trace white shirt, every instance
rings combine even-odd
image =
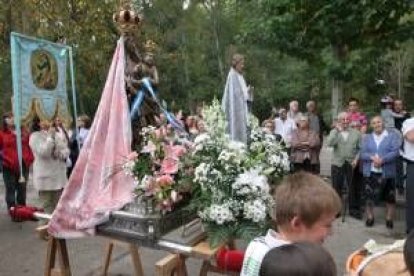
[[[384,130],[381,134],[377,135],[377,134],[373,132],[372,134],[377,147],[377,150],[383,140],[388,134],[387,130]],[[372,164],[371,167],[371,172],[378,173],[382,173],[382,168],[378,168],[373,165],[375,164]]]
[[[250,242],[245,252],[242,269],[240,276],[259,276],[261,264],[263,260],[267,252],[274,248],[279,247],[283,245],[289,244],[290,242],[282,239],[278,233],[270,229],[269,229],[266,236],[262,236],[257,238]]]
[[[344,130],[340,132],[341,136],[343,137],[344,141],[347,141],[349,135],[349,131],[348,130]]]
[[[404,151],[402,152],[402,156],[406,159],[412,161],[414,161],[414,143],[412,143],[404,139],[404,143],[403,148],[404,146]],[[404,121],[401,130],[404,137],[409,131],[414,130],[414,118],[412,118]]]
[[[372,133],[373,135],[373,137],[377,147],[378,148],[380,144],[383,140],[388,134],[388,131],[386,130],[384,130],[381,134],[377,135],[376,133]]]
[[[279,134],[282,138],[284,141],[286,145],[286,147],[290,147],[292,136],[293,131],[297,128],[295,121],[289,118],[283,121],[282,119],[278,118],[276,118],[274,122],[275,124],[275,134]]]
[[[79,129],[78,135],[78,139],[80,146],[81,148],[85,142],[89,132],[89,129],[83,128],[83,127]]]

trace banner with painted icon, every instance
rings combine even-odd
[[[31,37],[16,33],[11,33],[11,53],[13,80],[13,110],[15,115],[20,115],[20,119],[23,124],[28,123],[36,116],[40,119],[46,119],[50,120],[58,116],[67,124],[71,124],[72,118],[70,112],[66,86],[67,80],[67,64],[69,51],[69,47],[63,44],[59,44],[44,40]]]
[[[36,38],[13,32],[11,35],[11,54],[13,89],[13,112],[15,121],[17,136],[17,147],[19,158],[20,172],[22,176],[21,145],[21,127],[30,125],[34,118],[38,118],[41,120],[53,120],[58,116],[68,129],[73,121],[70,111],[67,90],[67,66],[69,61],[72,96],[73,110],[75,117],[77,116],[76,105],[76,93],[74,85],[73,67],[72,48],[64,44],[55,43],[45,40]]]

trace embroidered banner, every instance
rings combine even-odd
[[[21,124],[27,124],[36,116],[41,119],[52,119],[58,115],[67,127],[73,121],[68,108],[68,100],[66,88],[66,68],[68,56],[70,62],[71,70],[72,92],[75,116],[77,116],[76,109],[76,96],[74,84],[72,55],[71,48],[65,45],[31,37],[16,33],[11,33],[11,55],[13,86],[13,110],[17,134],[17,147],[20,171],[20,181],[24,183],[22,165]]]
[[[68,46],[26,36],[16,33],[11,33],[11,44],[14,99],[13,109],[16,116],[20,116],[21,121],[24,123],[30,122],[33,117],[37,116],[41,119],[51,119],[58,115],[66,124],[70,123],[72,119],[70,114],[67,94],[66,81],[67,63],[69,52]]]

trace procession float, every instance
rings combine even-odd
[[[281,177],[289,172],[290,167],[288,155],[283,144],[277,141],[275,136],[261,129],[255,116],[249,115],[247,142],[239,142],[229,138],[226,116],[221,103],[216,99],[204,107],[200,116],[205,125],[205,131],[190,139],[182,120],[171,112],[161,100],[162,92],[156,62],[157,43],[149,39],[143,39],[138,35],[144,18],[132,9],[130,4],[124,4],[113,17],[121,36],[117,44],[98,108],[88,136],[82,148],[70,178],[52,215],[38,214],[38,217],[49,219],[48,227],[40,231],[47,231],[50,237],[47,256],[54,256],[56,250],[61,250],[62,259],[68,259],[65,240],[98,235],[142,246],[174,252],[189,254],[201,240],[208,240],[201,246],[204,256],[210,257],[218,252],[213,249],[225,245],[233,249],[237,239],[250,240],[254,237],[262,234],[270,227],[271,219],[270,214],[274,204],[272,193]],[[54,265],[54,259],[50,259],[46,271],[50,272]],[[72,50],[69,46],[53,44],[56,49],[67,49]],[[67,110],[58,105],[57,110],[61,112]],[[39,47],[45,48],[46,42],[42,41]],[[73,91],[73,102],[76,103],[76,93]],[[52,83],[42,85],[49,89]],[[110,260],[111,248],[108,254]]]

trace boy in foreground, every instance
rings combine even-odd
[[[321,178],[315,175],[303,172],[299,172],[285,177],[282,182],[275,190],[274,197],[276,204],[272,215],[277,228],[277,232],[270,228],[265,236],[259,237],[250,242],[245,253],[241,276],[255,276],[259,274],[262,261],[267,252],[276,247],[295,242],[302,241],[308,241],[317,243],[321,243],[332,233],[332,224],[338,214],[341,210],[341,201],[334,189]]]

